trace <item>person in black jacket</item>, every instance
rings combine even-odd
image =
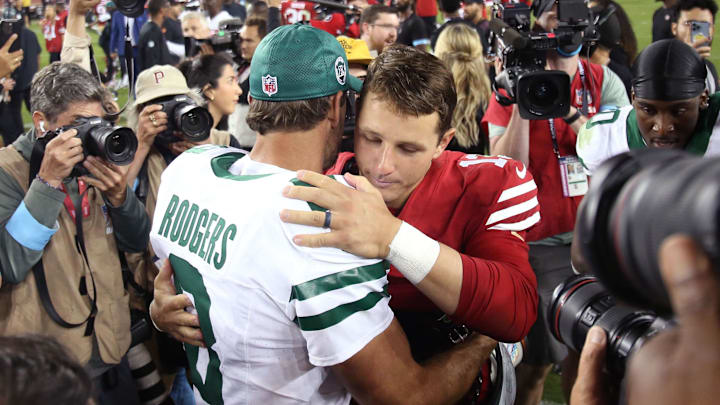
[[[156,65],[172,64],[175,60],[170,53],[167,45],[165,36],[161,28],[165,17],[165,14],[169,8],[169,4],[167,0],[151,0],[148,4],[148,10],[150,18],[141,29],[138,42],[139,54],[139,58],[138,63],[139,67],[138,72]]]

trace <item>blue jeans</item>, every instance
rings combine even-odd
[[[196,404],[193,390],[188,382],[185,368],[179,370],[179,371],[175,377],[171,391],[170,396],[176,405],[194,405]]]

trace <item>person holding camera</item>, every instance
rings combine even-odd
[[[716,67],[709,59],[711,52],[712,41],[714,34],[714,20],[718,10],[715,0],[678,0],[674,7],[673,20],[671,27],[672,32],[675,38],[684,42],[695,49],[704,61],[708,72],[706,83],[709,94],[712,94],[719,90],[718,73]]]
[[[530,246],[529,259],[538,280],[539,308],[545,308],[550,301],[554,287],[573,273],[570,264],[570,245],[578,206],[587,188],[587,179],[582,176],[582,167],[575,148],[577,133],[584,123],[603,108],[624,106],[629,103],[623,82],[606,67],[593,64],[578,57],[581,44],[570,44],[547,52],[547,69],[565,71],[570,77],[570,111],[564,118],[528,120],[521,117],[518,103],[503,107],[497,100],[498,92],[491,99],[483,120],[489,124],[490,153],[512,157],[525,163],[536,180],[542,221],[528,231],[527,239]],[[540,402],[545,379],[553,363],[560,363],[567,355],[567,349],[549,333],[544,311],[540,310],[536,321],[527,338],[527,350],[518,371],[518,404],[536,405]],[[535,31],[552,32],[559,26],[557,0],[541,0],[533,3],[533,12],[536,17]],[[495,66],[498,73],[505,67]]]
[[[109,162],[128,163],[136,147],[134,134],[126,128],[113,128],[111,123],[103,120],[111,103],[111,95],[91,74],[76,64],[54,62],[36,74],[31,86],[33,128],[11,145],[0,150],[0,268],[4,285],[0,300],[0,330],[1,334],[39,333],[55,337],[84,365],[101,389],[110,389],[101,383],[103,374],[111,372],[120,385],[113,394],[100,393],[101,399],[106,395],[119,395],[125,403],[136,403],[135,389],[124,384],[132,384],[125,358],[130,342],[130,317],[119,252],[141,252],[147,244],[150,223],[142,205],[126,185],[127,169]]]

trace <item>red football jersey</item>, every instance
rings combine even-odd
[[[508,158],[464,154],[459,152],[446,151],[434,160],[427,174],[412,193],[397,217],[409,223],[430,237],[460,252],[463,264],[463,278],[461,295],[457,309],[452,318],[486,334],[505,341],[518,341],[527,334],[537,315],[537,286],[535,276],[528,262],[528,247],[521,239],[527,229],[539,221],[540,217],[536,186],[532,176],[520,162]],[[440,310],[396,270],[391,268],[389,278],[390,305],[397,310],[436,312]],[[340,173],[345,164],[353,155],[349,153],[342,153],[336,164],[329,172]]]
[[[281,3],[281,12],[283,24],[292,24],[303,21],[309,21],[314,19],[316,15],[314,8],[315,4],[310,2],[300,1],[285,1]]]
[[[538,186],[540,207],[543,217],[541,222],[528,232],[527,241],[535,241],[573,230],[578,207],[583,197],[564,197],[559,162],[553,151],[553,144],[548,120],[531,120],[529,126],[529,168]],[[591,118],[598,110],[600,105],[603,71],[601,66],[582,60],[585,72],[592,72],[592,82],[587,76],[585,89],[589,90],[588,99],[588,114]],[[572,155],[577,156],[575,148],[577,136],[568,124],[561,119],[554,119],[557,135],[559,151],[562,156]],[[492,96],[482,121],[498,126],[507,127],[514,106],[503,106]],[[579,109],[582,105],[582,96],[583,84],[578,73],[571,83],[571,104]]]
[[[346,21],[344,13],[334,13],[323,20],[313,20],[310,22],[311,26],[325,31],[334,36],[344,35],[353,38],[360,38],[360,33],[358,23],[353,23],[348,27],[346,27]]]

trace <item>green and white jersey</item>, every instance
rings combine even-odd
[[[631,105],[615,110],[602,112],[595,115],[583,126],[578,134],[576,148],[578,155],[582,161],[588,174],[592,174],[602,162],[609,158],[632,149],[645,148],[647,146],[638,127],[635,111]],[[701,111],[694,133],[685,149],[694,154],[707,156],[720,155],[720,123],[718,119],[720,108],[720,93],[716,93],[710,97],[708,108]]]
[[[161,259],[168,257],[173,267],[176,287],[193,301],[207,348],[185,345],[198,403],[222,404],[348,404],[349,394],[327,367],[349,359],[389,326],[394,317],[387,303],[387,263],[358,257],[337,249],[299,247],[291,241],[296,234],[314,234],[329,231],[324,229],[283,223],[278,216],[282,209],[321,210],[316,205],[283,197],[281,193],[285,186],[299,183],[293,172],[274,166],[253,161],[236,149],[209,145],[194,148],[180,155],[163,173],[151,236],[154,250]]]

